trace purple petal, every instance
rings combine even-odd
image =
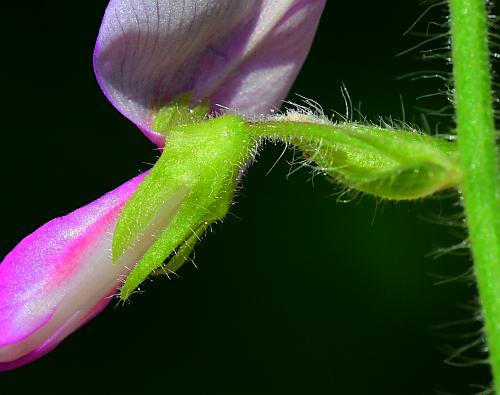
[[[229,108],[250,115],[264,114],[277,107],[285,97],[309,50],[325,1],[320,0],[159,0],[146,2],[139,0],[111,0],[106,10],[97,41],[94,56],[94,67],[98,81],[108,98],[121,112],[138,126],[151,140],[159,145],[163,145],[163,136],[151,131],[151,121],[156,111],[177,95],[192,91],[195,101],[209,99],[213,111]]]
[[[125,259],[116,264],[112,264],[111,253],[112,233],[119,213],[142,179],[142,175],[133,179],[95,201],[63,217],[54,219],[41,227],[23,240],[8,254],[0,265],[0,370],[11,369],[31,361],[50,351],[67,336],[98,313],[105,307],[120,284],[120,276],[126,275],[130,269],[126,266],[135,264],[135,259]]]

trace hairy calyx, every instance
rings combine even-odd
[[[122,211],[114,234],[113,245],[113,260],[117,260],[130,249],[142,243],[150,246],[131,272],[121,290],[123,300],[152,272],[174,272],[186,261],[195,245],[212,223],[225,217],[231,205],[242,171],[255,154],[257,143],[262,140],[280,141],[303,151],[305,160],[314,166],[316,170],[346,187],[385,199],[402,200],[422,198],[438,191],[456,186],[460,180],[455,143],[404,129],[386,129],[376,126],[357,123],[333,123],[324,118],[302,113],[292,112],[285,115],[250,121],[236,115],[224,115],[212,118],[207,115],[209,106],[203,103],[195,106],[191,105],[189,96],[183,95],[158,111],[153,124],[155,131],[166,134],[167,143],[160,158]]]

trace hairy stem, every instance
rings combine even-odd
[[[463,201],[481,302],[490,361],[496,386],[496,392],[500,395],[500,197],[498,155],[495,140],[494,115],[492,103],[491,82],[489,61],[487,11],[485,0],[450,0],[453,70],[455,93],[455,104],[458,139],[458,148],[463,177],[460,188],[463,195]]]
[[[303,153],[302,165],[310,165],[313,170],[324,174],[335,182],[353,190],[392,200],[408,200],[422,198],[444,189],[457,187],[461,176],[457,161],[456,144],[412,131],[400,129],[385,129],[377,126],[354,123],[333,123],[302,114],[289,113],[286,117],[281,117],[250,123],[247,132],[257,138],[262,138],[273,141],[279,141],[298,149]]]

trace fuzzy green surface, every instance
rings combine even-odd
[[[255,141],[245,130],[244,121],[232,116],[223,116],[213,119],[178,127],[168,132],[167,144],[161,157],[122,211],[115,231],[113,243],[113,259],[117,259],[131,248],[142,243],[149,246],[139,262],[130,274],[121,290],[121,298],[126,299],[137,286],[154,270],[162,266],[163,262],[179,247],[179,256],[172,262],[176,268],[186,259],[203,230],[212,222],[223,218],[229,209],[232,201],[241,169],[251,157],[254,151]]]
[[[349,188],[387,199],[404,200],[421,198],[440,190],[456,186],[460,178],[460,172],[458,168],[455,144],[415,132],[402,130],[384,129],[376,126],[353,123],[344,123],[338,124],[289,121],[277,120],[251,123],[251,133],[258,136],[285,142],[297,147],[305,153],[306,162],[316,164],[318,171],[325,173],[334,180]]]
[[[154,119],[152,127],[154,131],[159,132],[167,135],[173,128],[197,122],[202,120],[209,114],[209,105],[206,103],[201,103],[195,106],[191,106],[191,94],[187,93],[176,97],[168,104],[159,110]]]
[[[487,13],[485,0],[450,0],[453,68],[458,145],[463,175],[461,186],[465,211],[481,302],[490,359],[497,392],[500,393],[500,198],[498,149],[495,142],[494,115],[493,111],[489,59]]]

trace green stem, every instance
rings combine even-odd
[[[345,188],[387,199],[398,200],[419,199],[444,189],[457,187],[461,178],[455,144],[415,132],[401,129],[385,129],[377,126],[354,123],[333,123],[303,114],[288,113],[286,117],[282,117],[249,123],[247,131],[252,137],[283,142],[303,152],[301,163],[310,165],[314,171],[322,173]]]
[[[480,296],[490,361],[496,386],[496,392],[500,395],[500,199],[498,155],[495,142],[494,113],[492,103],[491,83],[489,61],[487,11],[485,0],[450,0],[453,70],[455,93],[455,102],[459,152],[463,177],[461,185],[461,189]]]

